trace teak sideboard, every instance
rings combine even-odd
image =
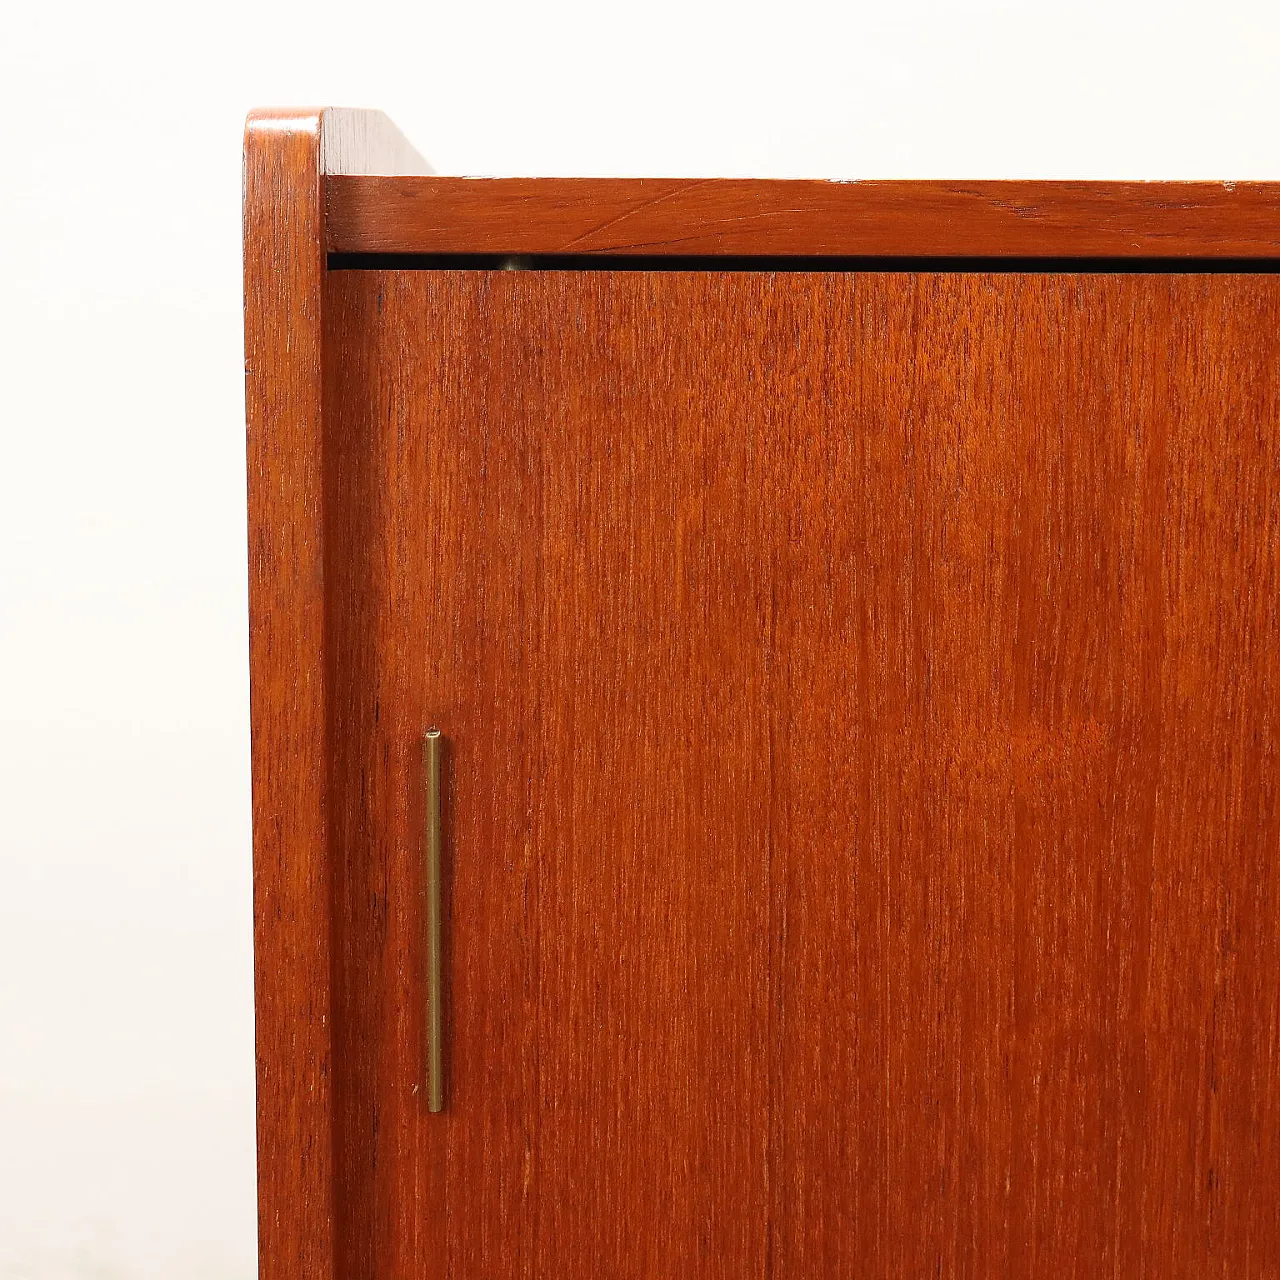
[[[903,1277],[1278,1277],[1280,1262],[1280,184],[479,179],[414,175],[418,157],[377,112],[255,112],[245,135],[245,249],[261,1280],[748,1280]]]

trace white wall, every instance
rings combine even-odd
[[[385,108],[441,173],[662,175],[1280,178],[1280,13],[1273,5],[905,0],[877,5],[649,0],[645,3],[310,4],[233,0],[205,6],[22,0],[0,25],[0,443],[0,1279],[250,1277],[254,1268],[249,811],[239,234],[240,129],[252,104],[334,103]]]

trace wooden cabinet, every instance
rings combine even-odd
[[[252,117],[246,141],[246,270],[262,1277],[549,1277],[1275,1276],[1280,1268],[1280,188],[1274,185],[494,181],[359,175],[406,165],[369,116],[307,112]],[[427,1107],[429,962],[422,741],[429,727],[442,733],[443,1110]]]

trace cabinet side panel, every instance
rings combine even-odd
[[[245,306],[252,744],[260,1277],[264,1280],[323,1280],[334,1275],[330,1059],[329,882],[325,762],[323,480],[320,303],[323,266],[320,200],[320,112],[251,116],[245,138]]]

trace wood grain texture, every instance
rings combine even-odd
[[[1280,1272],[1280,701],[1280,283],[1271,276],[347,271],[325,281],[334,1013],[338,1273],[346,1279],[422,1276],[1273,1276]],[[419,735],[433,723],[447,733],[448,1108],[427,1114],[422,1067]]]
[[[330,1075],[330,880],[324,651],[325,602],[320,291],[324,272],[320,199],[320,112],[250,116],[245,135],[245,308],[249,526],[250,666],[251,670],[260,1277],[265,1280],[310,1276],[333,1280],[332,1097]]]
[[[322,114],[320,162],[322,171],[327,176],[422,176],[432,172],[425,159],[384,113],[374,109],[328,108]]]
[[[265,1280],[334,1277],[331,1057],[330,924],[332,886],[328,804],[329,743],[326,692],[326,540],[321,313],[325,267],[321,181],[325,164],[370,172],[404,159],[404,150],[381,114],[301,109],[256,112],[247,121],[244,150],[244,267],[253,795],[260,1276]]]
[[[325,182],[328,246],[336,253],[720,255],[770,256],[1280,258],[1280,183],[941,182],[912,181],[832,182],[810,181],[535,178],[485,179],[449,177],[388,178],[335,177]]]

